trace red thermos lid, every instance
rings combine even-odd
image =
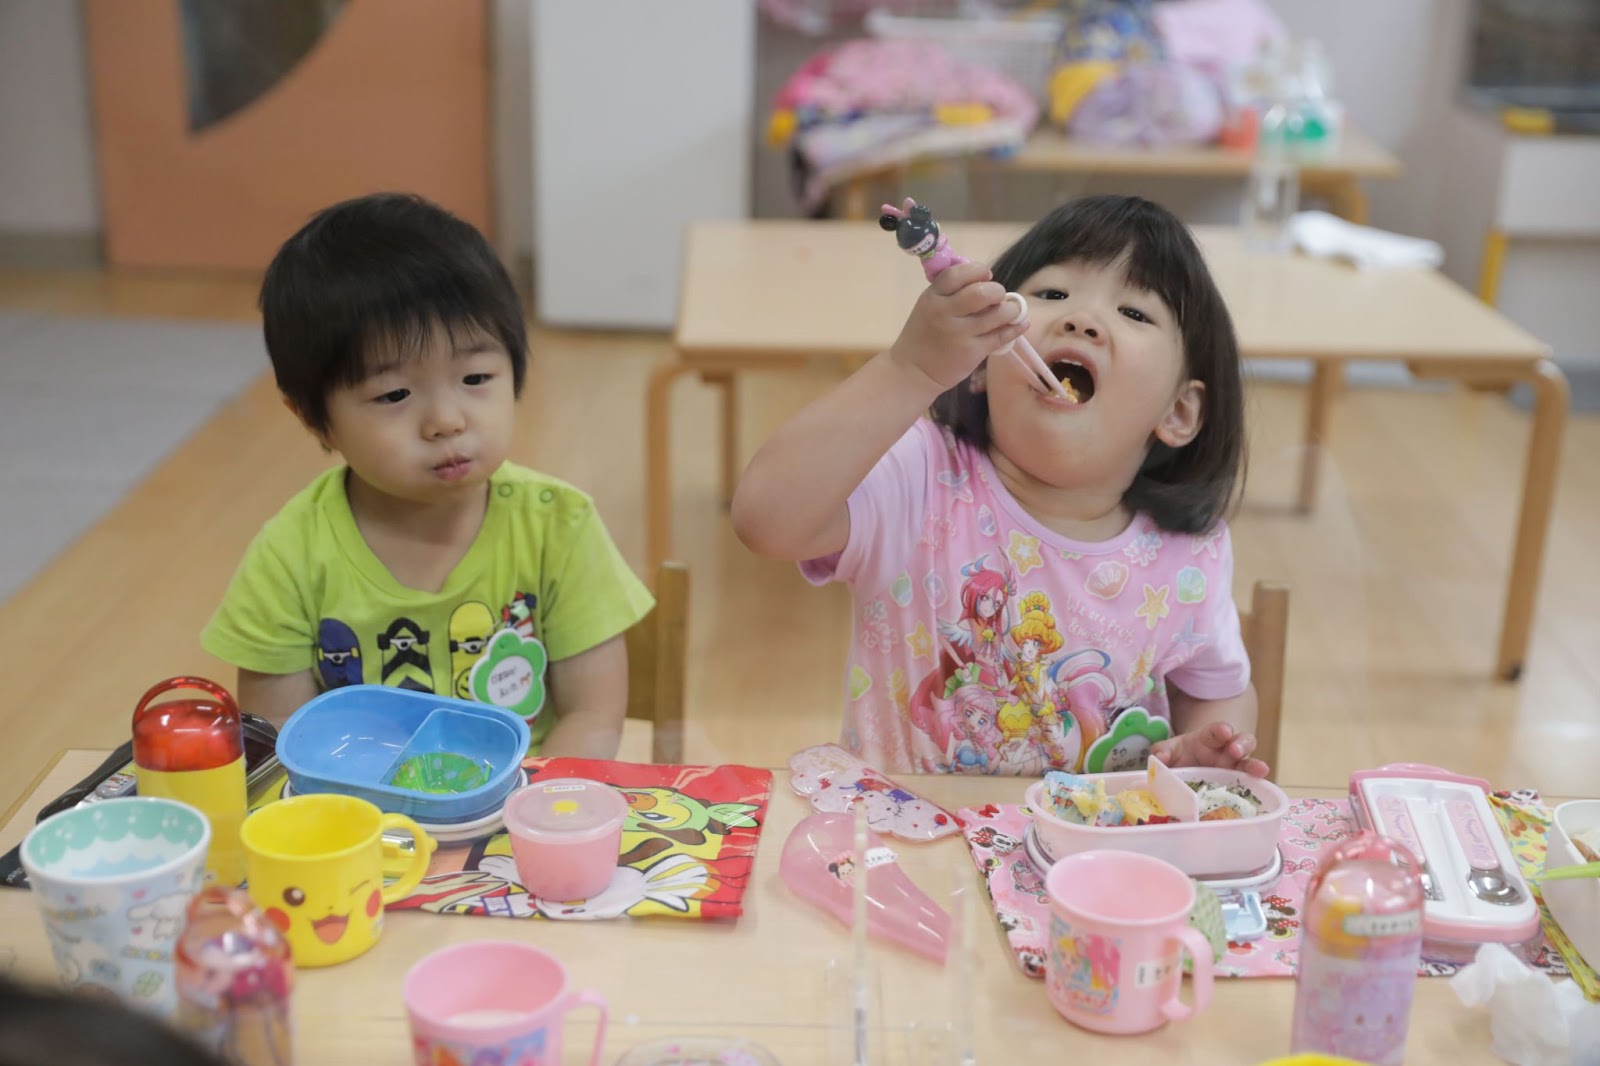
[[[205,770],[224,766],[243,756],[244,749],[241,716],[233,696],[221,686],[204,678],[179,676],[165,680],[147,690],[133,713],[133,759],[139,768],[163,772]],[[194,690],[208,694],[206,698],[184,698],[155,703],[156,698],[179,690]]]

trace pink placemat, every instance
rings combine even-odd
[[[1285,813],[1280,842],[1284,873],[1278,883],[1260,893],[1269,931],[1260,940],[1230,944],[1215,973],[1229,977],[1291,977],[1295,974],[1300,938],[1299,912],[1317,855],[1329,844],[1355,832],[1348,799],[1296,799]],[[983,877],[997,917],[1021,968],[1030,976],[1043,978],[1048,912],[1042,873],[1027,856],[1022,841],[1032,822],[1024,807],[991,804],[958,812],[974,863]],[[1504,826],[1513,819],[1518,825],[1548,823],[1550,817],[1534,793],[1499,794],[1492,803]],[[1533,965],[1556,976],[1568,974],[1566,963],[1547,941]],[[1420,971],[1425,975],[1449,975],[1461,968],[1456,964],[1425,962]]]

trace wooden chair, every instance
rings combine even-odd
[[[653,610],[625,633],[629,664],[629,687],[626,717],[652,723],[650,758],[654,763],[680,763],[683,757],[689,575],[686,564],[668,561],[659,565],[653,590],[657,602]]]
[[[1267,762],[1270,768],[1269,779],[1276,780],[1278,772],[1278,754],[1284,684],[1289,598],[1288,586],[1259,580],[1253,587],[1250,608],[1239,612],[1243,641],[1251,662],[1253,682],[1258,700],[1257,741],[1256,756]]]

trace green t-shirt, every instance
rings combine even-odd
[[[535,752],[555,722],[544,696],[544,658],[558,662],[594,647],[623,632],[651,609],[653,598],[622,559],[587,494],[559,480],[506,462],[492,477],[488,507],[476,539],[436,594],[402,586],[373,553],[357,529],[345,489],[345,467],[332,468],[292,499],[258,532],[200,640],[206,651],[241,668],[271,675],[314,670],[322,690],[357,683],[382,684],[509,704],[527,713]],[[507,651],[529,663],[529,668],[503,669]]]

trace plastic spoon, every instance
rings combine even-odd
[[[1539,879],[1540,881],[1567,880],[1573,880],[1600,877],[1600,861],[1581,864],[1547,869]]]
[[[1443,894],[1432,874],[1419,840],[1405,800],[1400,796],[1388,792],[1378,799],[1378,811],[1383,821],[1385,830],[1394,836],[1421,864],[1420,877],[1426,898],[1437,901],[1443,899]]]
[[[1482,821],[1474,804],[1467,799],[1451,799],[1445,803],[1446,815],[1459,840],[1471,869],[1467,879],[1469,888],[1481,899],[1491,904],[1512,905],[1522,901],[1523,893],[1507,876],[1490,842]]]

